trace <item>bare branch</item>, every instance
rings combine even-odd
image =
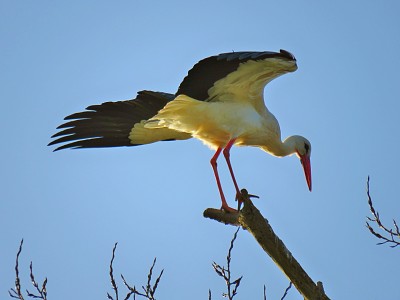
[[[292,282],[290,282],[288,287],[286,289],[283,296],[282,296],[281,300],[282,300],[287,296],[288,292],[292,286]]]
[[[239,227],[234,234],[234,235],[230,243],[230,246],[228,250],[227,259],[227,268],[223,267],[214,262],[213,263],[212,265],[215,271],[218,275],[224,279],[227,287],[227,293],[223,293],[222,295],[230,300],[232,300],[237,293],[237,290],[240,284],[241,280],[243,276],[242,276],[237,279],[233,281],[231,281],[231,265],[230,265],[232,257],[232,252],[234,245],[234,243],[237,237],[237,234],[240,229],[240,227]],[[209,291],[209,299],[211,299],[211,291]],[[233,285],[233,290],[232,288]]]
[[[253,204],[249,198],[246,190],[242,190],[242,194],[244,202],[244,207],[240,212],[231,214],[220,210],[212,209],[207,209],[203,212],[204,217],[210,218],[223,223],[237,226],[241,226],[252,234],[260,245],[304,297],[306,299],[310,299],[315,300],[319,299],[324,300],[329,299],[326,295],[312,279],[308,275],[292,255],[284,244],[274,232],[268,221],[263,217],[259,211]]]
[[[380,234],[372,227],[368,221],[366,221],[366,226],[371,233],[372,234],[379,239],[384,240],[376,245],[382,245],[388,243],[390,244],[390,247],[394,248],[400,245],[400,231],[398,226],[395,220],[393,220],[394,228],[389,228],[383,224],[380,218],[379,214],[375,209],[372,202],[372,198],[370,194],[370,187],[369,183],[371,178],[368,175],[367,182],[367,194],[369,207],[373,217],[366,217],[370,222],[375,223],[381,229],[383,233],[386,233],[386,236]]]
[[[125,278],[122,274],[120,275],[123,282],[128,291],[127,295],[125,296],[124,300],[128,300],[133,294],[133,299],[136,300],[136,295],[144,297],[150,300],[155,300],[155,293],[159,284],[162,275],[164,271],[163,269],[155,280],[154,284],[151,283],[153,272],[154,267],[156,262],[156,258],[155,258],[147,276],[148,277],[146,286],[142,286],[144,293],[138,291],[135,286],[132,286],[128,284]],[[119,298],[118,287],[115,280],[114,276],[113,263],[115,258],[115,254],[117,243],[115,243],[112,253],[112,258],[110,264],[110,273],[109,271],[110,277],[111,285],[114,291],[115,299],[108,293],[107,294],[108,299],[113,300],[118,300]]]
[[[144,291],[147,298],[151,300],[155,300],[154,295],[158,286],[159,282],[164,271],[163,269],[160,273],[153,286],[152,284],[151,286],[151,282],[153,270],[154,267],[156,262],[156,258],[155,258],[151,267],[149,271],[147,284],[146,287],[147,288],[142,287]]]
[[[267,300],[266,293],[266,287],[264,284],[263,291],[263,300]]]
[[[47,278],[45,278],[40,288],[39,285],[35,279],[35,277],[33,273],[33,269],[32,262],[30,264],[30,276],[31,282],[33,286],[36,290],[38,294],[36,294],[30,293],[27,289],[26,292],[28,297],[31,298],[38,299],[47,300],[47,291],[46,287],[47,283]],[[23,242],[23,238],[20,243],[19,249],[17,253],[16,259],[15,270],[16,274],[15,285],[15,289],[13,289],[13,288],[9,290],[9,296],[17,299],[24,300],[24,298],[21,291],[21,284],[19,276],[19,258],[22,251]]]
[[[209,218],[224,224],[226,225],[241,226],[239,222],[239,213],[227,213],[220,209],[211,208],[207,208],[203,213],[203,217]]]
[[[36,290],[39,294],[38,295],[31,293],[27,290],[27,295],[32,298],[39,299],[47,300],[47,292],[46,288],[47,282],[47,278],[45,278],[42,284],[41,288],[39,288],[39,284],[36,281],[33,273],[33,269],[32,262],[30,264],[30,277],[32,285],[34,286]]]
[[[24,300],[24,298],[21,292],[21,287],[19,275],[19,257],[21,253],[23,244],[23,238],[20,243],[18,252],[17,252],[15,268],[16,277],[15,280],[15,289],[10,289],[9,293],[10,297],[22,300]]]
[[[115,244],[112,251],[112,256],[110,264],[109,269],[110,280],[112,288],[114,291],[115,296],[115,300],[118,300],[119,298],[118,292],[118,288],[113,274],[113,263],[115,258],[115,254],[116,248],[118,243],[115,243]],[[114,300],[114,299],[108,292],[107,295],[108,299],[113,300]]]

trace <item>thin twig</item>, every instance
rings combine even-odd
[[[27,289],[26,291],[28,298],[47,300],[47,291],[46,287],[47,283],[47,276],[44,280],[40,288],[39,285],[35,278],[33,271],[33,265],[31,261],[30,266],[30,279],[33,286],[36,290],[38,294],[30,293]],[[17,299],[24,300],[21,289],[21,283],[19,275],[19,258],[22,251],[23,242],[23,238],[20,243],[19,249],[17,253],[16,259],[15,270],[16,275],[15,284],[15,289],[11,288],[9,291],[9,296]]]
[[[47,291],[46,287],[47,283],[47,276],[44,280],[42,284],[41,288],[39,288],[39,284],[36,281],[33,273],[33,269],[32,262],[30,264],[30,277],[32,285],[34,286],[36,290],[39,294],[37,295],[34,294],[29,292],[28,290],[26,291],[29,297],[37,299],[40,299],[47,300]]]
[[[287,296],[288,292],[291,288],[292,286],[292,282],[290,282],[288,287],[286,289],[283,296],[282,296],[281,300],[282,300]]]
[[[240,227],[239,227],[234,234],[234,235],[230,243],[230,246],[228,250],[227,259],[227,268],[221,266],[214,262],[213,263],[212,265],[216,273],[224,279],[227,287],[227,293],[222,293],[223,297],[227,297],[230,300],[232,300],[237,293],[237,290],[240,284],[241,280],[243,276],[242,276],[237,279],[233,281],[231,281],[231,265],[230,265],[232,257],[232,252],[234,245],[235,239],[236,241],[238,230],[239,232]],[[211,291],[208,296],[211,297]],[[233,290],[232,288],[233,285]]]
[[[147,277],[147,281],[146,286],[142,286],[143,293],[138,291],[135,286],[132,287],[126,280],[122,274],[120,275],[124,285],[128,290],[128,292],[124,299],[124,300],[128,300],[133,294],[133,299],[136,300],[136,295],[144,297],[149,300],[155,300],[155,294],[161,279],[162,273],[163,275],[164,270],[161,271],[159,275],[155,280],[154,284],[151,283],[153,274],[153,270],[155,266],[156,262],[156,258],[155,258],[150,269]],[[110,277],[111,285],[114,291],[115,299],[108,292],[107,295],[108,299],[113,300],[118,300],[119,296],[118,287],[114,275],[113,263],[115,258],[115,254],[117,243],[115,243],[112,253],[112,256],[110,264],[110,273],[109,271]]]
[[[155,300],[154,296],[160,280],[164,270],[161,271],[154,284],[155,285],[151,285],[151,281],[154,267],[156,262],[156,258],[155,258],[151,267],[148,275],[148,279],[147,283],[146,288],[142,286],[143,291],[144,290],[146,297],[150,300]]]
[[[15,289],[11,288],[11,289],[9,292],[10,297],[22,300],[24,300],[24,298],[21,292],[21,287],[19,275],[19,257],[21,253],[23,244],[23,238],[20,243],[18,252],[17,252],[15,268],[16,277],[15,280]]]
[[[393,219],[394,229],[389,228],[382,223],[379,213],[375,209],[372,202],[372,198],[370,194],[370,187],[369,183],[371,178],[368,175],[367,182],[367,194],[369,207],[373,217],[367,217],[368,220],[373,223],[376,223],[379,228],[385,233],[391,237],[388,237],[379,233],[372,227],[368,221],[366,221],[366,226],[371,233],[372,234],[379,239],[384,241],[376,244],[381,245],[388,243],[392,245],[389,247],[394,248],[400,245],[400,231],[396,221]]]
[[[138,291],[137,291],[135,286],[132,288],[127,282],[122,274],[121,273],[121,277],[125,286],[126,286],[129,291],[124,299],[124,300],[128,300],[133,293],[134,299],[136,299],[136,294],[142,296],[146,297],[146,295],[144,294],[142,294]]]
[[[115,300],[118,300],[119,298],[118,292],[118,288],[116,282],[114,278],[113,271],[113,263],[115,258],[115,254],[116,248],[118,243],[116,242],[113,248],[112,252],[112,256],[109,268],[109,273],[110,277],[111,285],[113,289],[115,294]],[[107,295],[108,299],[113,300],[114,300],[114,299],[108,292]]]

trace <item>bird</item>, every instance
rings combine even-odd
[[[227,212],[238,212],[229,206],[223,191],[217,166],[217,160],[222,152],[226,161],[236,192],[236,200],[241,201],[241,193],[230,160],[230,151],[233,146],[254,146],[276,157],[295,155],[299,158],[302,165],[309,190],[312,191],[311,166],[310,160],[311,152],[311,144],[306,138],[293,134],[282,141],[280,127],[276,118],[267,108],[264,101],[264,88],[272,80],[286,73],[297,71],[297,61],[293,54],[282,49],[278,52],[266,51],[247,51],[223,53],[202,59],[189,70],[175,94],[145,90],[139,91],[134,99],[112,102],[105,102],[101,104],[88,106],[84,111],[72,114],[64,118],[66,122],[56,128],[60,130],[50,138],[54,139],[48,145],[61,144],[54,151],[69,148],[73,149],[130,146],[137,146],[161,141],[184,140],[192,138],[198,139],[215,152],[210,161],[214,174],[222,204],[221,209]]]

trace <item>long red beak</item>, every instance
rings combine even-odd
[[[300,156],[300,160],[303,167],[307,183],[308,186],[310,191],[312,190],[312,186],[311,171],[311,167],[310,158],[309,156],[305,154],[306,155]]]

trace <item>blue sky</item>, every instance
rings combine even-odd
[[[145,283],[148,268],[157,256],[156,270],[166,269],[159,287],[159,299],[207,299],[208,289],[212,290],[215,300],[224,290],[223,282],[214,273],[211,266],[213,260],[223,265],[234,229],[203,218],[202,213],[206,207],[219,207],[220,201],[209,161],[213,153],[196,140],[162,143],[138,147],[53,152],[47,144],[63,118],[92,104],[133,98],[139,90],[146,89],[173,93],[192,65],[204,57],[224,52],[248,50],[288,50],[296,56],[299,69],[272,82],[265,89],[266,104],[280,122],[283,137],[297,133],[305,136],[312,142],[313,191],[309,194],[298,159],[294,157],[277,159],[255,148],[233,148],[231,157],[239,185],[260,196],[256,204],[289,249],[313,279],[322,281],[330,299],[399,299],[398,279],[400,275],[399,250],[375,245],[376,241],[364,226],[368,211],[365,189],[367,176],[371,175],[371,193],[383,220],[389,224],[394,217],[400,222],[400,203],[398,199],[400,82],[398,72],[400,68],[399,5],[398,1],[314,1],[113,1],[4,1],[0,3],[0,67],[1,189],[0,296],[7,298],[7,290],[13,286],[15,256],[21,237],[25,240],[20,266],[24,287],[29,289],[28,266],[32,259],[37,280],[48,276],[49,299],[106,299],[106,292],[111,292],[108,275],[108,266],[114,242],[119,242],[115,264],[116,274],[123,273],[128,281],[139,286]],[[237,299],[262,299],[263,285],[267,285],[268,299],[279,299],[289,283],[247,232],[240,232],[233,253],[233,273],[244,276]],[[225,191],[233,206],[234,189],[222,159],[219,165]],[[303,299],[293,288],[287,299]]]

